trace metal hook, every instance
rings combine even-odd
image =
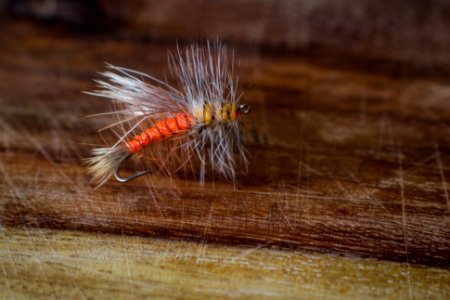
[[[124,178],[119,175],[119,170],[122,164],[124,164],[133,154],[131,153],[124,156],[123,157],[117,164],[114,170],[114,175],[117,180],[122,183],[126,183],[136,178],[144,175],[148,173],[152,172],[152,170],[147,170],[135,173],[135,174],[128,177]]]

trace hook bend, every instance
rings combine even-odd
[[[116,179],[117,180],[122,183],[126,183],[136,178],[152,172],[152,170],[147,170],[139,172],[136,173],[128,177],[124,177],[126,178],[120,176],[119,171],[121,167],[121,166],[134,154],[130,153],[122,157],[118,163],[117,164],[114,170],[114,175]]]

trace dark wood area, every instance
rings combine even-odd
[[[171,28],[168,20],[147,27],[138,22],[139,18],[127,20],[107,10],[111,20],[121,20],[119,33],[106,31],[86,34],[54,19],[48,24],[26,18],[3,17],[0,24],[0,221],[2,225],[70,229],[138,235],[172,239],[185,239],[238,245],[245,244],[296,250],[305,250],[447,267],[450,261],[450,204],[448,188],[450,180],[450,106],[449,53],[442,50],[447,41],[439,39],[435,51],[414,38],[409,41],[418,48],[401,47],[394,43],[397,32],[392,30],[393,38],[365,53],[371,37],[344,48],[348,36],[327,45],[325,36],[308,39],[306,45],[294,38],[291,44],[274,40],[277,34],[266,33],[255,40],[246,39],[221,25],[218,35],[234,48],[240,63],[241,90],[245,92],[243,101],[252,104],[253,111],[244,122],[250,162],[248,174],[239,174],[237,189],[219,179],[212,180],[202,189],[195,180],[180,178],[174,182],[177,192],[167,188],[164,178],[154,178],[159,191],[157,195],[150,194],[145,178],[124,185],[112,180],[96,191],[90,184],[82,159],[88,155],[91,145],[101,142],[96,130],[105,125],[106,119],[84,118],[88,115],[109,110],[106,102],[81,93],[94,87],[92,80],[104,66],[104,62],[140,70],[162,78],[167,71],[166,54],[176,48],[176,38],[181,46],[187,45],[198,31],[198,37],[214,37],[213,30],[203,33],[192,24],[183,32],[175,20]],[[248,25],[243,25],[244,33],[251,32]],[[433,28],[447,28],[445,22]]]

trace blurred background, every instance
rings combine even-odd
[[[254,51],[298,52],[320,64],[336,64],[348,68],[362,68],[395,74],[410,74],[448,75],[450,63],[448,52],[450,44],[450,3],[444,0],[354,1],[347,0],[263,1],[256,0],[242,1],[183,1],[179,0],[163,1],[113,1],[103,0],[89,1],[51,0],[0,0],[0,12],[4,17],[33,20],[36,24],[65,27],[68,32],[97,36],[131,39],[139,41],[164,40],[171,42],[175,40],[219,39],[231,44],[254,48]]]

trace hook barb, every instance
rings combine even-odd
[[[117,180],[122,183],[126,183],[131,181],[136,178],[144,175],[148,173],[152,172],[152,170],[147,170],[139,172],[136,173],[128,177],[121,177],[119,173],[119,170],[124,163],[134,154],[130,153],[122,157],[118,163],[117,164],[114,170],[114,175],[116,179]]]

